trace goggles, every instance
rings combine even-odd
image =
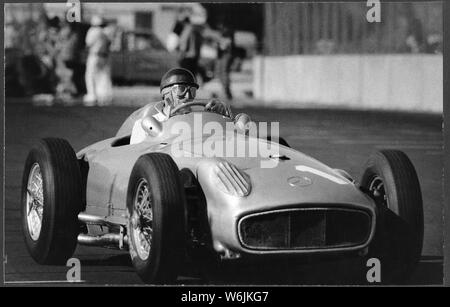
[[[196,92],[197,89],[195,87],[183,84],[176,84],[170,87],[170,91],[179,98],[182,98],[189,92],[192,98],[195,98]]]

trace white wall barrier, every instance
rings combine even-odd
[[[388,110],[398,110],[416,112],[442,113],[443,109],[443,60],[442,55],[404,55],[387,54],[389,55],[311,55],[254,57],[254,69],[253,92],[256,99],[266,102],[266,106],[283,107],[326,106],[340,108]]]

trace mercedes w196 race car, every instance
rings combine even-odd
[[[150,119],[146,127],[147,136],[143,142],[129,144],[134,122],[145,112],[145,106],[127,117],[115,136],[88,146],[76,153],[65,139],[43,138],[29,153],[24,169],[22,192],[22,221],[26,245],[33,259],[40,264],[64,264],[73,254],[78,244],[128,250],[137,273],[146,283],[171,283],[177,278],[183,260],[197,250],[206,250],[220,261],[232,261],[243,258],[284,257],[346,256],[351,257],[377,257],[382,265],[382,280],[395,282],[406,278],[414,269],[421,255],[424,223],[420,185],[413,164],[402,151],[385,150],[374,153],[369,159],[358,183],[344,170],[332,168],[290,147],[285,140],[268,134],[252,135],[245,132],[249,122],[249,116],[227,116],[205,111],[206,101],[197,100],[178,106],[163,123]],[[213,123],[232,133],[213,138],[215,142],[250,143],[269,146],[277,151],[258,152],[257,156],[209,156],[196,151],[196,147],[180,150],[186,155],[174,154],[174,147],[186,141],[202,145],[211,141],[211,131],[182,136],[174,127],[180,123],[191,128],[197,116],[202,116],[202,125]],[[261,167],[262,161],[276,161],[275,167]]]

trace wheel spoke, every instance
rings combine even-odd
[[[136,242],[136,248],[137,252],[142,259],[147,259],[149,255],[151,249],[152,233],[153,235],[152,225],[153,217],[152,213],[151,198],[151,194],[146,180],[142,179],[138,184],[134,206],[134,211],[132,219],[133,229],[132,233],[134,238],[134,242]]]
[[[27,191],[33,199],[38,199],[38,196],[35,191],[34,191],[29,188],[28,187]]]
[[[147,201],[148,197],[149,197],[149,193],[147,189],[143,189],[145,190],[142,192],[142,199],[144,202]]]
[[[151,236],[153,234],[153,230],[152,227],[148,226],[143,229],[144,234],[148,235],[146,236]]]
[[[36,209],[37,214],[41,221],[42,223],[43,215],[43,208],[44,207],[40,206],[37,208]]]
[[[27,213],[27,217],[29,217],[32,212],[36,210],[33,208],[35,207],[31,206],[28,211]]]
[[[26,204],[27,208],[27,221],[30,238],[34,240],[38,240],[40,233],[42,225],[44,207],[43,188],[43,180],[40,168],[38,163],[35,163],[31,168],[28,179],[27,190]]]

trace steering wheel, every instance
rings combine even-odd
[[[206,105],[210,102],[208,101],[191,101],[193,102],[189,102],[180,104],[171,110],[169,116],[172,116],[179,111],[185,108],[193,106],[201,106],[206,107]]]
[[[183,109],[188,107],[195,106],[201,106],[205,107],[213,100],[209,100],[207,101],[193,101],[178,105],[173,109],[171,111],[169,115],[169,117],[171,117],[178,112]],[[226,113],[224,116],[231,118],[232,118],[232,114],[229,107],[226,107]],[[213,112],[215,111],[210,111]]]

